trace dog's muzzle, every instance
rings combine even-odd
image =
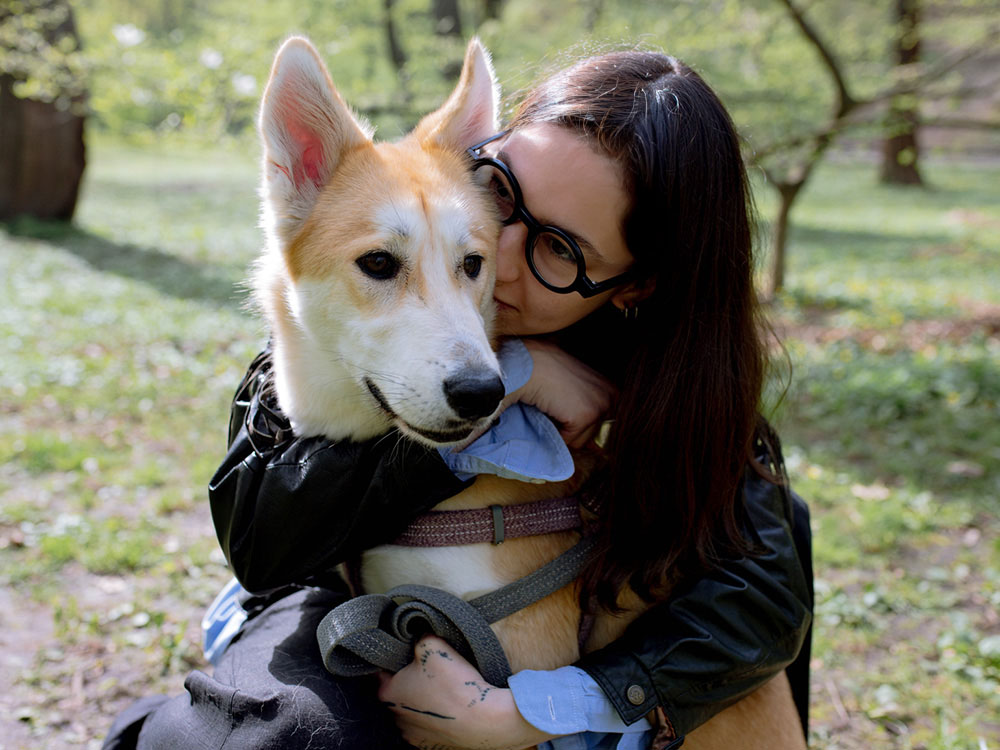
[[[399,416],[392,408],[378,386],[368,378],[364,378],[364,383],[380,407],[391,419],[404,428],[436,444],[456,443],[466,439],[484,418],[493,414],[506,392],[499,377],[493,371],[483,370],[487,375],[465,372],[444,382],[443,387],[447,402],[459,418],[447,419],[443,428],[431,429],[415,425]]]

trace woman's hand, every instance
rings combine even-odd
[[[414,661],[394,675],[381,673],[378,697],[392,710],[405,741],[424,750],[451,750],[457,748],[474,748],[478,750],[520,750],[554,738],[526,722],[517,710],[511,691],[489,685],[475,668],[443,640],[434,636],[426,636],[416,644]]]
[[[615,386],[602,375],[565,352],[553,344],[542,340],[526,339],[522,341],[531,354],[533,362],[532,374],[527,384],[505,398],[534,405],[559,425],[561,435],[570,448],[581,448],[594,438],[617,393]]]

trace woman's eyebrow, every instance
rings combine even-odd
[[[539,223],[551,226],[555,226],[575,241],[586,259],[601,263],[605,262],[605,260],[590,241],[573,230],[551,223],[537,216],[528,209]],[[494,158],[504,163],[515,177],[517,176],[511,162],[510,154],[501,148],[496,154]]]
[[[560,229],[574,240],[585,257],[585,260],[601,263],[605,262],[604,259],[596,249],[587,239],[571,230],[561,227],[557,227]]]

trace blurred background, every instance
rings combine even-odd
[[[1000,3],[996,0],[416,0],[214,0],[0,0],[0,488],[0,749],[97,747],[113,716],[138,695],[179,692],[186,672],[203,666],[198,621],[228,574],[214,537],[204,487],[224,454],[229,401],[248,363],[267,339],[260,320],[245,308],[244,277],[259,248],[255,113],[275,49],[291,33],[306,33],[316,43],[344,97],[391,139],[406,131],[453,88],[467,38],[477,33],[491,50],[509,104],[537,77],[584,54],[624,46],[658,47],[691,63],[722,96],[743,135],[761,217],[759,287],[781,341],[766,410],[783,435],[793,485],[813,506],[817,601],[813,656],[811,745],[826,748],[1000,748],[1000,82]]]

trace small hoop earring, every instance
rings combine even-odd
[[[638,317],[638,305],[624,305],[620,310],[625,321],[635,321]]]

